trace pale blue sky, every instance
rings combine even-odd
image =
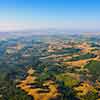
[[[0,30],[11,30],[36,29],[56,28],[60,29],[77,30],[94,30],[100,30],[99,25],[100,27],[100,0],[0,0]]]

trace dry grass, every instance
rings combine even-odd
[[[44,82],[43,86],[46,87],[44,86],[48,86],[48,89],[36,88],[31,88],[31,86],[27,84],[34,83],[36,83],[35,79],[36,81],[36,77],[34,77],[30,75],[26,77],[26,79],[21,81],[19,85],[16,86],[20,88],[23,90],[29,95],[31,95],[34,99],[35,100],[48,100],[52,98],[55,98],[60,95],[58,92],[57,86],[58,88],[58,86],[52,81],[51,80]],[[32,68],[31,71],[29,69],[28,73],[31,72],[32,72]],[[42,92],[45,91],[46,90],[50,90],[48,92]],[[42,91],[41,93],[38,91]]]

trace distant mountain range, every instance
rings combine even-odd
[[[2,32],[0,32],[0,39],[3,40],[13,37],[13,38],[16,37],[14,38],[21,36],[22,37],[34,35],[58,35],[63,34],[74,35],[78,36],[76,35],[100,35],[100,32],[75,32],[71,31],[73,32],[65,30],[49,29],[44,29],[42,30],[28,30],[16,31]]]

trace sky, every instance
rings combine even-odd
[[[100,0],[0,0],[0,31],[4,30],[16,30],[39,29],[43,29],[54,28],[59,29],[74,30],[95,31],[99,31],[100,29]]]

